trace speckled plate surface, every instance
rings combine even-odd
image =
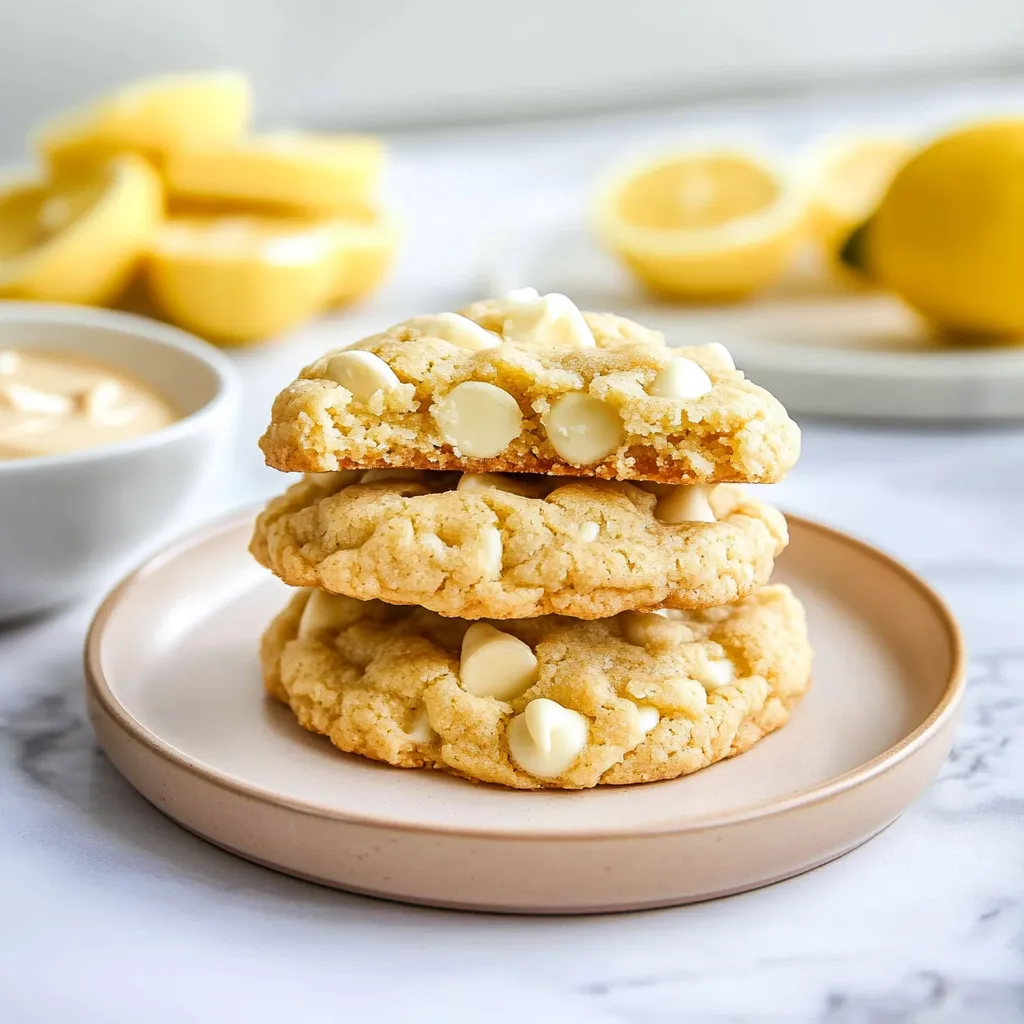
[[[742,756],[672,782],[580,792],[523,792],[470,783],[438,772],[401,770],[337,752],[325,739],[301,731],[288,711],[263,696],[257,657],[258,634],[287,599],[286,588],[258,567],[245,551],[255,510],[201,530],[146,563],[111,594],[96,615],[86,645],[87,701],[98,739],[116,766],[143,796],[184,827],[238,855],[291,874],[352,891],[445,907],[533,913],[573,913],[637,909],[690,902],[751,889],[811,869],[852,849],[884,828],[930,783],[948,750],[963,686],[963,654],[956,625],[939,599],[907,569],[857,540],[807,521],[791,517],[792,542],[775,573],[805,600],[816,656],[815,685],[788,725]]]
[[[1012,421],[1024,418],[1024,346],[954,346],[938,341],[909,309],[891,295],[842,287],[807,259],[776,286],[744,303],[719,305],[675,305],[654,300],[641,291],[614,259],[600,250],[585,226],[568,218],[549,217],[539,222],[498,231],[491,241],[482,291],[493,295],[526,285],[569,295],[582,309],[612,311],[664,332],[673,346],[719,341],[729,347],[740,369],[779,398],[792,414],[913,421]]]

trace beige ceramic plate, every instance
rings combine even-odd
[[[513,791],[471,783],[436,772],[400,770],[337,752],[325,739],[300,731],[287,710],[263,697],[256,653],[258,634],[286,600],[286,589],[257,566],[246,552],[252,514],[205,529],[150,561],[113,591],[96,616],[86,647],[87,695],[96,735],[116,766],[147,799],[191,831],[246,858],[295,875],[354,891],[449,907],[540,913],[609,911],[678,904],[754,888],[808,870],[848,851],[887,826],[931,780],[948,750],[963,685],[963,658],[956,625],[935,595],[906,569],[865,545],[816,524],[792,518],[792,541],[775,578],[790,583],[806,603],[817,656],[814,687],[788,726],[740,757],[676,781],[575,793]]]

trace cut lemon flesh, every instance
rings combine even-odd
[[[381,142],[373,137],[282,134],[257,137],[223,145],[182,150],[168,160],[165,171],[169,191],[173,196],[204,200],[216,200],[285,207],[304,212],[333,213],[364,202],[373,197],[382,169],[384,153]]]
[[[305,320],[327,305],[336,291],[339,259],[337,238],[332,223],[305,219],[263,216],[214,216],[169,219],[156,237],[148,255],[147,280],[155,305],[170,319],[214,341],[229,344],[242,344],[274,336]]]
[[[741,152],[722,150],[669,153],[631,166],[609,177],[597,193],[591,210],[595,231],[604,244],[621,258],[647,288],[669,297],[690,300],[737,299],[780,277],[804,235],[807,205],[798,190],[772,165]]]
[[[124,151],[137,151],[159,162],[179,150],[199,146],[224,145],[241,137],[249,121],[252,96],[247,78],[232,71],[159,76],[128,85],[43,125],[35,135],[35,145],[51,168],[59,172],[71,165],[94,162]]]
[[[337,245],[338,261],[331,303],[338,306],[351,304],[365,297],[379,285],[393,264],[401,237],[402,229],[398,218],[391,214],[368,210],[361,215],[336,220],[333,227]]]
[[[885,136],[853,136],[827,140],[818,147],[809,159],[806,173],[811,205],[813,233],[829,255],[834,257],[853,230],[874,211],[900,167],[912,153],[911,143],[904,138]]]
[[[58,183],[25,183],[0,194],[0,297],[103,305],[115,299],[126,287],[162,216],[163,200],[160,180],[148,162],[139,157],[123,156]]]

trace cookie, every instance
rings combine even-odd
[[[416,317],[346,349],[330,352],[310,365],[274,401],[271,422],[260,443],[268,464],[279,470],[309,472],[392,467],[483,472],[522,472],[678,483],[775,482],[795,463],[799,452],[799,430],[773,395],[746,380],[722,345],[669,349],[660,335],[615,315],[581,313],[567,298],[525,290],[502,301],[479,303],[458,314]]]
[[[741,598],[768,581],[774,559],[788,542],[785,520],[780,512],[752,498],[735,485],[678,486],[521,475],[480,475],[421,471],[375,470],[311,475],[270,503],[257,520],[250,551],[289,585],[316,588],[361,599],[422,606],[447,617],[508,619],[557,613],[589,620],[632,609],[709,607]]]
[[[338,749],[403,767],[440,769],[471,779],[522,789],[584,789],[600,784],[631,784],[678,777],[747,750],[764,735],[784,725],[810,683],[811,656],[802,606],[786,586],[768,586],[736,604],[699,612],[628,612],[602,620],[582,621],[556,616],[492,623],[443,618],[429,611],[306,591],[299,592],[263,635],[261,657],[267,692],[288,705],[302,727],[327,736]]]

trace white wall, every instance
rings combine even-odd
[[[171,0],[0,0],[0,153],[16,152],[25,130],[43,114],[118,81],[149,72],[187,67],[236,66],[253,73],[261,112],[267,121],[311,120],[320,124],[364,125],[541,112],[575,106],[685,96],[700,92],[856,76],[868,79],[923,69],[1024,66],[1024,0],[611,0]]]

